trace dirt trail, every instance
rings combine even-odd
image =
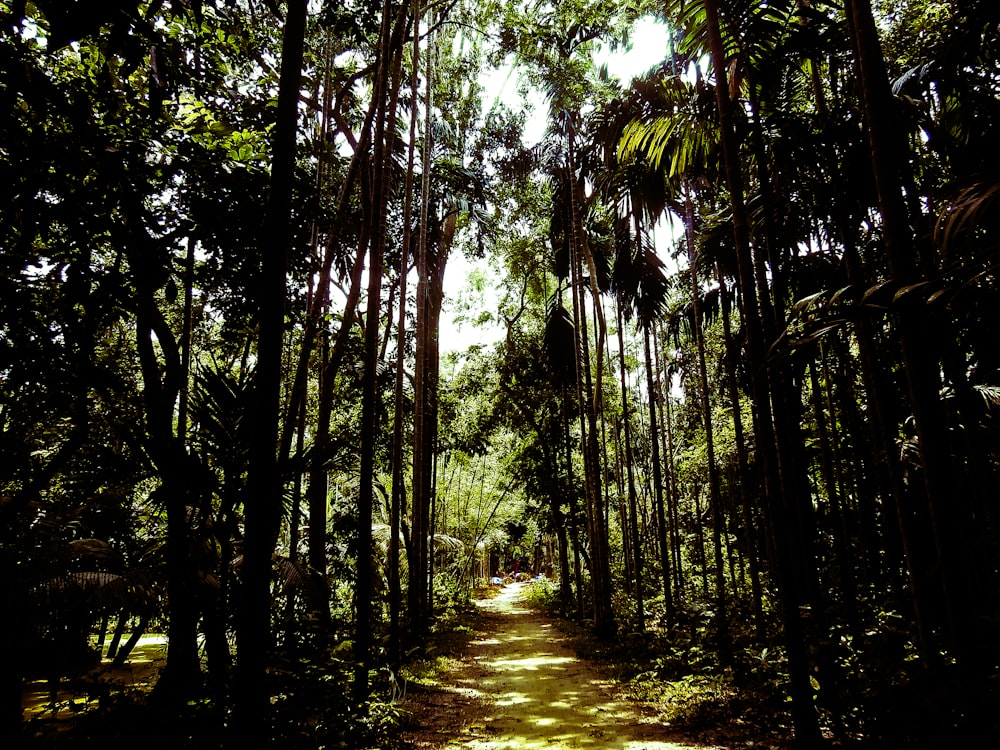
[[[611,684],[602,678],[591,663],[576,657],[553,622],[519,602],[523,584],[507,585],[497,598],[478,602],[489,632],[482,634],[447,672],[443,689],[413,694],[407,702],[422,725],[405,737],[416,748],[465,748],[469,750],[532,750],[536,748],[600,748],[604,750],[677,750],[688,748],[707,750],[711,746],[688,743],[641,711],[638,705],[614,694]]]

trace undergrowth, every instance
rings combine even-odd
[[[396,738],[403,717],[391,676],[385,671],[373,675],[372,697],[361,710],[351,699],[352,666],[331,653],[323,658],[310,658],[302,654],[276,656],[268,671],[271,699],[270,736],[260,738],[260,746],[296,750],[326,748],[399,750],[402,746]],[[145,692],[132,691],[117,694],[69,718],[40,718],[26,723],[16,746],[25,750],[78,750],[115,747],[141,747],[145,750],[226,750],[241,733],[231,731],[231,714],[206,696],[187,701],[183,706],[162,704]]]
[[[558,586],[551,583],[540,583],[525,588],[525,603],[555,616],[578,656],[592,660],[607,677],[616,683],[623,694],[633,700],[647,704],[658,713],[659,720],[691,735],[720,737],[720,741],[761,744],[774,747],[786,745],[791,735],[784,683],[784,663],[779,654],[753,652],[748,649],[736,654],[733,667],[722,669],[713,647],[710,619],[697,612],[682,613],[678,626],[668,632],[651,618],[643,631],[624,625],[612,640],[595,637],[591,622],[558,618]]]

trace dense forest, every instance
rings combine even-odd
[[[798,746],[939,746],[997,729],[1000,681],[1000,149],[988,145],[1000,126],[1000,5],[993,0],[513,0],[341,0],[2,0],[0,45],[0,347],[0,737],[29,742],[21,688],[34,675],[66,676],[150,631],[167,634],[167,662],[148,697],[169,736],[186,748],[280,741],[284,747],[390,747],[405,667],[487,579],[504,571],[543,577],[553,607],[606,644],[624,644],[646,679],[739,696]],[[666,31],[651,70],[625,82],[599,62],[650,23]],[[441,337],[446,314],[488,341],[453,351]],[[455,258],[476,269],[465,280],[445,270]],[[92,713],[126,710],[105,696]],[[506,80],[501,98],[484,83]]]

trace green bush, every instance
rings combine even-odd
[[[547,580],[539,580],[530,582],[522,591],[522,599],[527,606],[537,609],[546,610],[554,610],[558,609],[559,584],[553,582],[546,579]]]

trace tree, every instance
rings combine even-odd
[[[269,198],[260,241],[260,264],[257,281],[259,303],[257,361],[254,384],[255,396],[253,437],[249,447],[248,485],[256,494],[245,503],[245,523],[238,642],[238,692],[235,702],[237,731],[244,737],[259,737],[266,730],[269,704],[265,673],[270,648],[271,562],[279,531],[282,488],[282,474],[277,457],[288,246],[290,241],[291,203],[298,124],[298,104],[307,11],[305,0],[289,4],[283,35],[277,118],[272,147]]]
[[[453,603],[466,603],[473,581],[519,559],[559,576],[561,610],[594,621],[600,635],[662,614],[666,626],[628,636],[642,679],[721,687],[734,696],[724,710],[784,728],[787,713],[800,746],[817,745],[820,729],[837,740],[923,745],[991,728],[998,660],[997,384],[996,223],[997,11],[995,2],[737,2],[460,4],[436,8],[351,0],[343,4],[122,1],[81,12],[78,3],[0,3],[0,176],[12,195],[0,209],[0,602],[24,616],[4,619],[3,734],[19,743],[21,682],[36,653],[51,653],[50,676],[91,659],[90,637],[122,656],[160,618],[169,636],[168,661],[148,716],[165,716],[165,742],[200,718],[232,717],[232,742],[258,732],[283,742],[293,714],[301,741],[383,744],[365,709],[393,693],[395,675]],[[444,270],[458,251],[484,264],[461,306],[466,320],[503,326],[503,342],[443,357]],[[593,64],[598,51],[627,43],[630,21],[650,11],[670,26],[663,61],[641,78],[621,84]],[[479,70],[513,63],[522,105],[484,104]],[[550,125],[540,143],[524,144],[524,127],[538,91]],[[477,291],[491,275],[499,286],[496,310]],[[231,636],[237,636],[239,665],[231,676]],[[298,560],[308,527],[309,567]]]

